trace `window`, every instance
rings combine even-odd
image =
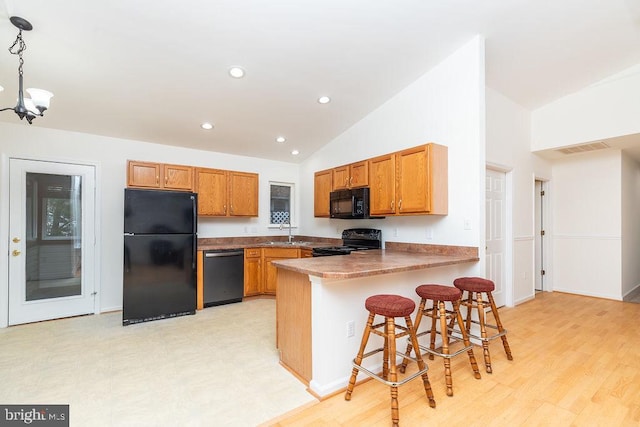
[[[279,225],[283,223],[289,224],[294,222],[295,218],[293,211],[294,201],[294,184],[290,183],[282,183],[270,182],[270,225]]]

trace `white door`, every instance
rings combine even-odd
[[[505,305],[505,294],[504,289],[505,267],[504,263],[506,247],[506,243],[505,239],[506,229],[505,219],[506,215],[506,196],[505,191],[506,185],[506,177],[504,173],[489,169],[486,169],[486,186],[485,190],[486,198],[486,215],[485,219],[486,223],[486,276],[495,283],[495,290],[493,294],[497,307]]]
[[[94,199],[95,171],[93,166],[17,159],[10,159],[9,168],[10,177],[9,256],[9,324],[12,325],[84,314],[94,313],[94,302],[95,298],[93,277],[94,263]]]

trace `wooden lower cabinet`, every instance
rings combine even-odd
[[[244,296],[250,296],[259,295],[262,291],[262,259],[261,261],[262,250],[258,248],[253,248],[251,249],[246,249],[244,257]]]
[[[264,270],[264,293],[266,294],[275,295],[277,287],[277,267],[272,265],[272,260],[299,258],[300,249],[296,248],[263,248]]]
[[[276,295],[278,268],[272,265],[272,261],[276,260],[298,258],[312,256],[310,248],[301,249],[297,248],[250,248],[245,249],[244,268],[244,296],[267,295]]]

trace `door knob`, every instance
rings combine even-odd
[[[13,256],[18,256],[22,253],[18,250],[13,250],[12,253]]]
[[[16,237],[15,237],[11,240],[15,243],[19,243],[20,242],[20,238]]]

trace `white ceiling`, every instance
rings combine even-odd
[[[486,38],[486,84],[530,110],[640,63],[640,0],[208,0],[113,0],[98,2],[83,0],[4,0],[0,4],[0,84],[0,107],[14,106],[17,92],[17,58],[6,51],[18,34],[7,18],[14,15],[30,20],[35,30],[23,33],[28,48],[24,55],[25,87],[39,87],[55,93],[50,109],[32,125],[293,162],[301,161],[326,144],[479,33]],[[246,78],[233,80],[226,72],[236,64],[246,69]],[[0,121],[18,123],[17,115],[8,112],[0,113]],[[316,102],[318,95],[331,95],[332,102],[323,106]],[[198,126],[205,120],[214,123],[215,129],[206,132]],[[284,145],[274,142],[279,134],[288,138]],[[290,155],[291,149],[301,150],[297,158]]]

